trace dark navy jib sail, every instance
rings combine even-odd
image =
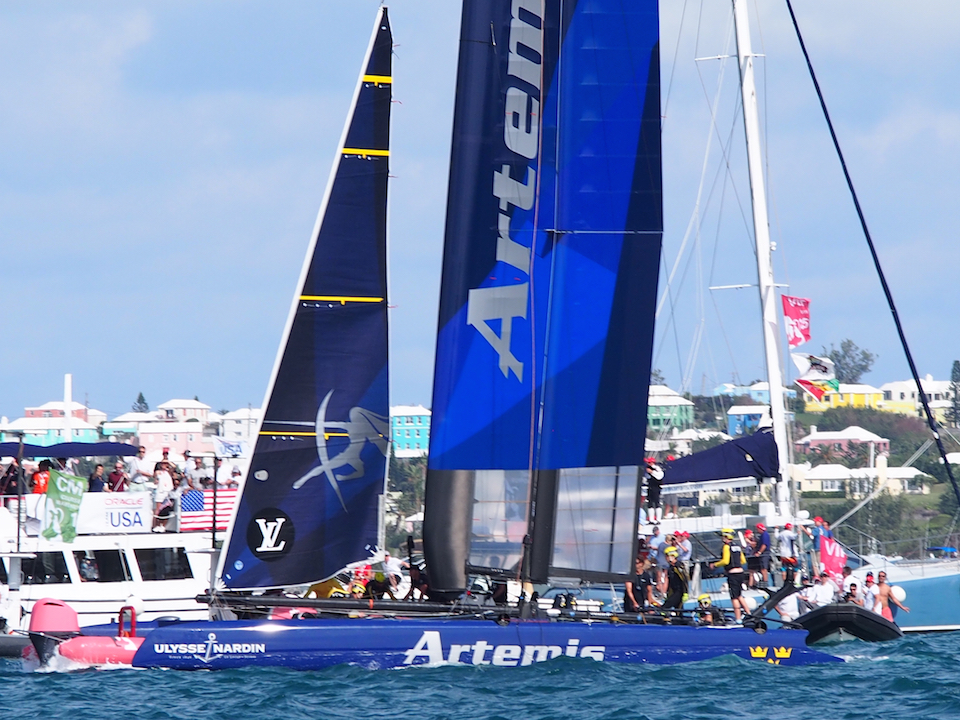
[[[287,586],[328,578],[349,563],[367,557],[377,542],[379,501],[383,490],[389,436],[386,259],[386,230],[392,38],[385,7],[381,8],[310,246],[265,401],[264,414],[243,493],[220,568],[221,582],[230,589]]]
[[[520,542],[528,532],[539,542],[531,517],[553,516],[541,539],[558,545],[546,562],[555,567],[629,570],[636,511],[637,468],[642,462],[662,222],[657,1],[653,0],[467,0],[463,12],[435,377],[425,536],[434,578],[445,584],[443,565],[457,566],[464,538],[471,537],[470,563],[511,570],[521,558]],[[572,506],[587,507],[587,519],[562,528]],[[453,517],[464,496],[473,496],[468,516]],[[612,533],[626,543],[613,550]]]

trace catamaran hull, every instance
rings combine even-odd
[[[798,630],[772,630],[762,634],[746,628],[654,626],[627,624],[514,620],[505,625],[483,620],[379,619],[328,619],[280,621],[234,621],[174,624],[152,631],[134,657],[133,666],[181,669],[224,669],[251,666],[275,666],[309,670],[348,663],[372,669],[451,663],[520,667],[564,656],[608,662],[667,664],[703,660],[728,654],[772,664],[797,665],[840,661],[834,657],[806,646],[806,632]]]

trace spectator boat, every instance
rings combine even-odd
[[[121,606],[132,605],[144,623],[162,618],[199,619],[207,617],[207,607],[196,602],[196,596],[209,590],[213,538],[211,534],[213,491],[202,493],[208,512],[186,513],[185,523],[198,531],[152,533],[154,501],[151,492],[83,493],[70,521],[76,536],[46,532],[54,517],[63,512],[52,495],[6,496],[0,510],[0,621],[4,628],[0,638],[0,656],[18,656],[25,645],[34,604],[43,597],[67,603],[76,610],[80,627],[115,622]],[[118,443],[71,443],[45,447],[8,443],[0,445],[0,456],[27,458],[120,457],[137,454],[134,446]],[[218,501],[218,524],[225,529],[235,492],[221,492]],[[178,508],[167,521],[174,529],[185,518]],[[21,522],[17,523],[18,508],[22,508]]]

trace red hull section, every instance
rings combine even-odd
[[[60,644],[59,653],[62,657],[82,665],[132,665],[133,658],[143,641],[144,637],[112,637],[78,636]]]

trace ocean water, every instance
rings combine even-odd
[[[912,635],[895,642],[869,644],[856,641],[826,647],[847,663],[800,667],[774,666],[731,657],[675,666],[630,666],[564,658],[521,669],[456,666],[377,671],[344,666],[313,672],[264,669],[190,673],[165,670],[124,670],[28,673],[18,661],[0,660],[0,718],[57,718],[215,720],[310,720],[392,717],[431,720],[560,720],[695,720],[719,718],[839,720],[922,718],[956,720],[960,715],[960,633]]]

